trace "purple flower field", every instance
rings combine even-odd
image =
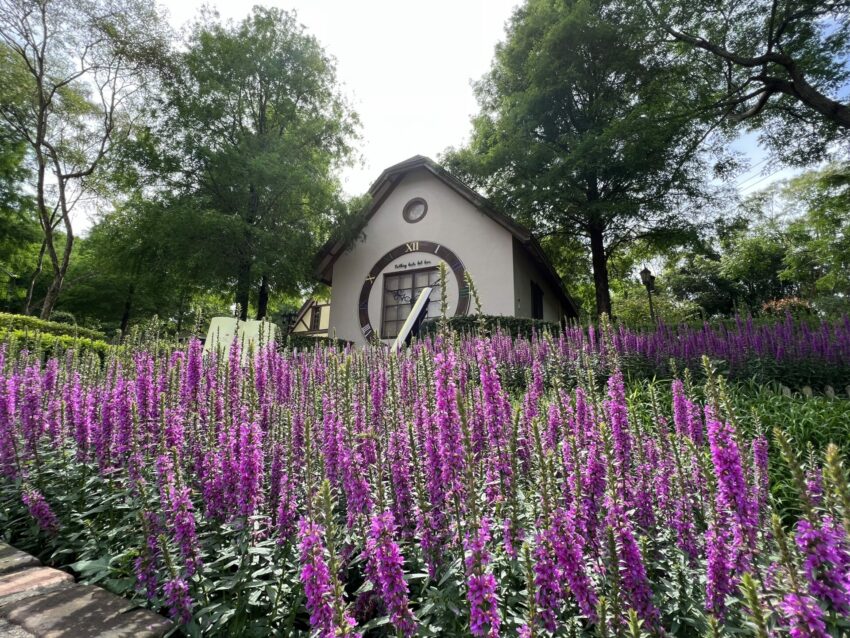
[[[588,364],[600,367],[607,375],[618,366],[626,373],[636,376],[670,378],[672,361],[679,371],[687,367],[699,373],[703,355],[722,363],[725,374],[734,379],[756,378],[760,382],[778,381],[797,388],[807,385],[820,388],[830,384],[839,390],[850,383],[850,317],[835,322],[823,321],[812,324],[793,320],[790,315],[780,322],[757,323],[750,317],[739,317],[728,325],[716,324],[669,326],[661,324],[653,331],[632,330],[624,326],[594,328],[571,327],[549,339],[514,340],[500,332],[492,336],[493,351],[500,369],[514,369],[522,373],[533,366],[535,359],[541,359],[546,367],[560,370],[568,376],[581,376],[581,372]],[[468,341],[463,356],[471,356]]]
[[[106,362],[71,354],[44,362],[24,352],[0,356],[0,526],[14,544],[173,617],[187,635],[258,636],[608,636],[677,635],[836,636],[850,629],[850,490],[837,447],[800,463],[793,443],[781,432],[747,436],[731,408],[725,380],[710,373],[699,388],[686,375],[657,394],[655,385],[627,388],[624,374],[613,366],[606,382],[596,379],[591,359],[613,347],[610,366],[634,353],[662,362],[671,357],[698,362],[703,354],[745,367],[744,351],[783,360],[847,361],[850,327],[846,322],[820,331],[781,323],[769,330],[742,323],[737,330],[637,335],[622,331],[606,337],[576,331],[530,341],[444,334],[395,356],[379,349],[346,352],[326,347],[299,353],[269,347],[250,357],[233,348],[220,358],[205,357],[197,340],[183,350],[122,352]],[[775,463],[789,463],[797,518],[780,520],[770,496],[769,469]],[[529,379],[520,392],[506,389],[503,367],[523,368]],[[570,388],[546,371],[569,365],[581,383]],[[770,456],[768,436],[782,455]]]

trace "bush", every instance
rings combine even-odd
[[[50,321],[54,323],[68,324],[76,326],[77,322],[75,317],[72,312],[64,311],[54,311],[50,317]]]
[[[105,339],[105,335],[101,332],[63,323],[56,321],[45,321],[35,317],[23,315],[0,313],[0,330],[7,331],[21,331],[30,333],[37,332],[55,335],[65,335],[73,337],[80,337],[96,341],[101,341]],[[53,316],[59,315],[60,319],[69,317],[73,322],[73,316],[69,313],[57,313]]]
[[[447,322],[451,330],[464,334],[471,334],[482,328],[488,334],[499,331],[512,337],[530,338],[534,333],[539,334],[545,331],[560,332],[560,327],[558,323],[527,318],[490,315],[469,315],[452,317]],[[429,319],[423,323],[420,335],[423,337],[436,334],[439,328],[439,319]]]
[[[343,348],[349,344],[349,342],[341,339],[337,339],[330,337],[317,337],[294,334],[290,334],[281,340],[281,346],[286,347],[300,349],[311,349],[317,346],[335,346],[339,348]]]
[[[80,353],[91,353],[97,355],[102,362],[116,348],[105,341],[67,335],[38,332],[31,332],[24,330],[15,330],[11,331],[0,329],[0,344],[7,344],[6,350],[9,355],[13,355],[23,350],[39,354],[41,358],[56,357],[69,350],[74,350]]]

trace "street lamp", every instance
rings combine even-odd
[[[655,280],[656,278],[646,266],[640,271],[641,281],[646,288],[648,295],[650,316],[653,323],[657,322],[656,321],[652,297],[652,293],[655,289]]]

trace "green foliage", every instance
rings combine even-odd
[[[445,160],[449,168],[488,194],[497,206],[540,233],[572,244],[579,237],[592,255],[597,311],[610,313],[608,258],[638,238],[661,246],[679,243],[694,236],[695,222],[678,209],[683,202],[705,198],[703,143],[710,132],[709,125],[683,109],[692,102],[691,73],[674,58],[659,56],[657,46],[648,35],[646,20],[624,14],[619,3],[602,0],[581,0],[564,3],[531,0],[516,11],[509,25],[506,42],[498,47],[490,74],[476,87],[482,113],[475,118],[472,140],[467,148],[450,152]]]
[[[338,93],[333,62],[290,12],[257,7],[240,23],[221,24],[208,15],[193,27],[184,52],[175,55],[172,64],[175,77],[168,85],[151,143],[141,139],[143,161],[153,168],[143,175],[159,191],[154,207],[145,214],[162,216],[171,229],[154,233],[158,237],[169,235],[193,248],[171,262],[179,266],[189,261],[186,278],[196,272],[202,283],[219,289],[234,286],[243,318],[247,315],[253,288],[259,284],[258,313],[265,315],[268,295],[301,292],[312,280],[312,260],[319,238],[326,235],[335,218],[344,209],[334,171],[348,158],[356,119]],[[177,189],[161,184],[164,170]]]
[[[645,4],[651,8],[658,31],[657,38],[668,42],[668,53],[688,60],[693,70],[693,90],[709,96],[708,103],[732,123],[743,121],[750,129],[758,131],[760,141],[771,148],[782,161],[798,165],[810,164],[830,154],[832,144],[843,145],[850,126],[850,110],[846,96],[846,83],[850,76],[846,56],[850,41],[850,8],[846,2],[825,0],[645,0]]]
[[[535,334],[540,335],[545,332],[556,333],[559,329],[559,324],[552,322],[528,318],[488,315],[468,315],[449,318],[446,323],[449,329],[460,334],[472,334],[482,331],[486,334],[491,334],[498,331],[516,338],[530,338]],[[421,327],[421,337],[435,335],[439,330],[439,321],[430,320],[424,322]]]
[[[850,309],[847,301],[850,291],[850,176],[847,165],[833,165],[821,170],[809,172],[750,197],[736,215],[717,224],[712,238],[697,251],[679,251],[668,257],[662,279],[677,299],[695,304],[709,317],[727,315],[748,310],[755,314],[791,303],[788,299],[799,299],[815,311],[828,316],[839,316]]]
[[[850,165],[832,165],[820,171],[809,172],[789,181],[782,191],[782,197],[787,206],[797,206],[804,210],[803,214],[787,226],[788,249],[785,255],[780,276],[784,281],[795,282],[807,297],[834,296],[847,297],[850,293]]]
[[[26,191],[25,184],[32,177],[26,166],[26,145],[21,133],[4,118],[0,117],[0,306],[13,311],[23,301],[28,281],[29,270],[33,267],[41,233],[34,211],[32,198]],[[17,108],[26,103],[25,80],[10,48],[5,44],[0,44],[0,105]]]
[[[74,323],[51,321],[45,321],[31,316],[0,313],[0,329],[33,333],[42,333],[48,335],[78,337],[96,341],[103,340],[105,336],[103,333],[78,326]]]
[[[618,293],[613,300],[613,317],[618,324],[623,324],[631,328],[644,327],[650,330],[653,326],[649,310],[649,303],[646,288],[638,283],[630,283],[626,280],[618,283]],[[652,301],[656,320],[669,325],[678,325],[700,319],[701,315],[699,306],[691,301],[678,299],[672,295],[666,287],[658,286],[652,294]]]
[[[60,357],[64,353],[72,350],[84,355],[89,354],[96,355],[102,363],[108,356],[115,351],[115,347],[104,341],[90,338],[65,334],[55,334],[47,332],[32,332],[28,330],[16,329],[9,329],[5,327],[0,327],[0,344],[5,344],[8,352],[14,354],[24,350],[34,353],[39,357]]]
[[[317,347],[324,347],[328,346],[335,347],[342,349],[349,345],[347,341],[330,337],[318,337],[294,334],[290,334],[280,340],[280,345],[283,347],[295,348],[299,350],[311,350]]]
[[[168,209],[139,197],[132,197],[118,208],[103,217],[91,230],[88,237],[78,241],[77,256],[69,271],[62,300],[58,307],[72,312],[82,320],[99,323],[110,332],[121,330],[125,334],[132,323],[157,315],[167,322],[172,332],[182,332],[192,326],[191,312],[206,291],[201,284],[204,271],[203,260],[203,247],[208,241],[199,228],[191,237],[185,234],[191,227],[192,212],[177,208]],[[188,242],[199,250],[187,250]]]
[[[51,316],[51,323],[58,323],[65,324],[76,325],[77,323],[76,319],[73,313],[66,311],[55,311]]]
[[[29,185],[40,227],[43,248],[37,263],[32,265],[33,281],[40,273],[43,262],[52,277],[41,302],[41,317],[48,320],[60,294],[72,258],[75,238],[71,215],[78,202],[96,194],[106,194],[109,190],[101,179],[101,168],[114,143],[130,134],[137,122],[136,116],[151,80],[150,70],[160,59],[165,45],[164,22],[152,0],[64,0],[60,2],[8,2],[0,13],[0,31],[4,45],[2,80],[11,79],[0,95],[0,120],[24,143],[28,160],[34,167]],[[25,312],[30,312],[31,299],[26,302]]]

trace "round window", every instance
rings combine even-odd
[[[413,198],[405,206],[403,210],[403,216],[405,220],[410,223],[415,223],[421,221],[427,213],[428,207],[427,202],[421,198]]]

